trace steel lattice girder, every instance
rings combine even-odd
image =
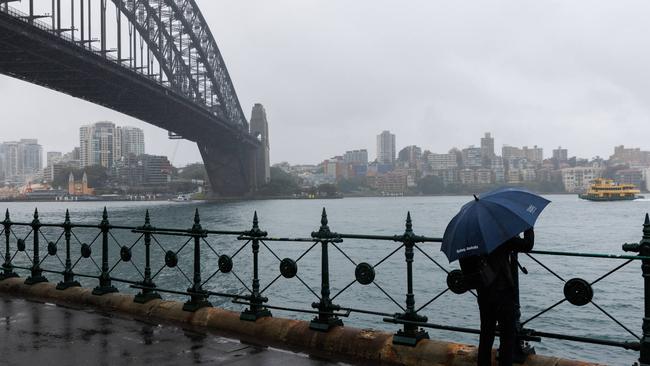
[[[179,90],[193,100],[206,106],[220,117],[248,131],[248,123],[239,103],[235,90],[215,40],[204,18],[194,0],[111,0],[142,38],[159,64],[172,88]]]

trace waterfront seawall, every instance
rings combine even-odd
[[[328,332],[311,331],[307,321],[268,317],[259,319],[255,322],[240,320],[239,313],[219,308],[203,308],[195,312],[182,311],[183,303],[175,301],[153,300],[143,304],[134,303],[132,295],[117,293],[112,293],[101,296],[93,295],[91,288],[73,287],[66,290],[57,290],[54,283],[41,283],[33,285],[25,285],[23,278],[11,278],[0,282],[0,293],[36,301],[52,303],[63,306],[92,308],[104,312],[116,312],[136,318],[176,324],[182,326],[199,328],[239,339],[244,342],[275,347],[333,360],[359,364],[386,365],[425,365],[468,366],[476,364],[476,347],[472,346],[436,340],[422,340],[415,347],[392,345],[392,334],[380,331],[354,328],[346,326],[333,328]],[[554,357],[534,355],[529,357],[524,366],[598,366],[594,363],[567,360]]]

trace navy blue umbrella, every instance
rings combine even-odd
[[[441,248],[451,262],[464,257],[482,254],[488,254],[509,239],[528,229],[533,227],[539,215],[550,201],[538,195],[519,188],[504,188],[483,194],[463,206],[458,214],[451,220],[446,229],[443,238]]]

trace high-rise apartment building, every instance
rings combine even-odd
[[[344,162],[348,164],[357,165],[368,165],[368,154],[366,149],[360,149],[356,150],[346,151],[343,157]]]
[[[125,157],[131,155],[139,156],[145,154],[145,150],[144,135],[143,130],[139,128],[128,126],[116,127],[120,130],[121,144],[121,154]]]
[[[409,163],[413,167],[415,167],[417,163],[420,159],[422,155],[422,149],[416,145],[412,145],[404,148],[398,153],[398,159],[400,162]]]
[[[22,139],[19,141],[7,142],[0,144],[0,158],[2,162],[3,175],[5,179],[15,183],[22,183],[43,169],[43,149],[36,139]]]
[[[538,163],[542,163],[543,161],[543,148],[539,147],[536,144],[534,147],[530,148],[526,146],[525,145],[522,149],[524,156],[529,162]]]
[[[116,162],[122,158],[131,155],[139,156],[145,154],[144,138],[144,134],[142,130],[138,128],[128,126],[120,127],[111,122],[98,122],[93,124],[82,126],[80,129],[80,139],[79,158],[81,167],[97,165],[107,168],[113,168]]]
[[[553,159],[557,161],[558,162],[564,162],[568,161],[568,149],[563,149],[561,146],[553,150]]]
[[[495,156],[494,145],[494,139],[491,135],[491,133],[487,132],[481,140],[481,152],[482,158],[487,159],[491,159]]]
[[[392,164],[395,162],[396,152],[396,142],[395,135],[390,133],[390,132],[386,130],[377,136],[377,162],[381,164]]]
[[[437,154],[433,153],[428,155],[428,161],[431,167],[431,169],[436,170],[451,169],[458,168],[458,162],[456,153],[452,152],[445,154]]]
[[[507,162],[508,161],[514,158],[525,158],[525,155],[522,149],[516,147],[505,145],[502,148],[502,156],[503,160]]]
[[[250,125],[250,131],[252,135],[257,137],[262,143],[257,155],[257,170],[256,174],[258,183],[263,184],[270,182],[270,153],[269,130],[266,112],[262,104],[256,103],[253,107],[251,114]]]
[[[482,148],[479,148],[472,146],[469,147],[462,150],[462,154],[463,166],[466,168],[478,168],[482,166]]]

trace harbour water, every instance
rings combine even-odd
[[[307,237],[319,227],[322,207],[327,209],[330,229],[335,232],[355,234],[395,235],[403,233],[406,214],[410,210],[416,234],[441,238],[448,221],[470,197],[456,196],[425,197],[349,198],[335,200],[277,200],[218,203],[196,202],[112,202],[2,203],[1,209],[9,208],[12,221],[29,222],[37,206],[42,223],[61,223],[67,208],[74,223],[100,223],[102,207],[107,206],[110,223],[114,225],[136,226],[144,224],[145,211],[149,209],[152,225],[160,227],[190,228],[193,223],[194,209],[199,208],[202,226],[207,229],[234,230],[250,230],[254,210],[258,213],[261,227],[272,237]],[[622,254],[621,244],[640,241],[644,214],[650,211],[650,200],[622,202],[585,202],[572,195],[549,195],[551,203],[540,217],[536,230],[536,249],[553,251]],[[626,262],[622,260],[532,255],[558,275],[553,275],[529,257],[522,255],[519,262],[529,270],[529,275],[520,274],[521,288],[522,320],[526,320],[563,299],[563,279],[582,278],[590,282]],[[376,267],[376,285],[365,286],[355,283],[335,298],[334,304],[395,314],[403,311],[389,296],[404,307],[406,276],[403,248]],[[541,331],[620,341],[636,341],[632,335],[592,304],[580,307],[565,302],[527,323],[526,327]],[[643,287],[640,262],[634,261],[594,285],[593,302],[639,336],[643,313]],[[252,277],[250,244],[234,257],[233,274],[216,273],[217,254],[233,254],[246,243],[233,237],[210,236],[202,247],[204,288],[215,291],[239,294],[248,292]],[[315,246],[298,263],[298,278],[288,279],[280,277],[264,291],[270,304],[311,310],[311,303],[318,300],[305,284],[318,294],[320,290],[320,248]],[[186,238],[157,236],[152,253],[152,265],[158,287],[185,290],[192,275],[192,249]],[[332,296],[336,294],[354,280],[355,263],[366,262],[375,264],[399,247],[400,243],[363,240],[347,240],[330,250]],[[446,289],[446,274],[432,260],[449,269],[457,268],[457,263],[449,264],[436,243],[424,243],[416,251],[414,268],[416,307],[423,305]],[[636,352],[623,349],[548,339],[534,345],[538,353],[617,365],[631,365],[638,356]],[[421,311],[431,323],[478,328],[476,299],[470,294],[457,295],[448,291]],[[143,250],[138,235],[126,230],[111,236],[111,264],[113,277],[137,279],[142,270]],[[310,243],[267,242],[260,250],[260,287],[264,288],[279,275],[278,258],[298,258],[311,247]],[[75,229],[73,262],[79,258],[79,245],[83,242],[92,244],[92,259],[100,265],[101,252],[96,229]],[[343,322],[358,327],[397,330],[398,325],[383,323],[382,317],[353,313]],[[430,329],[429,337],[476,344],[478,336]],[[164,249],[179,250],[179,269],[164,268]],[[44,228],[46,241],[58,241],[60,259],[64,257],[61,230]],[[133,246],[134,263],[116,263],[120,246]],[[75,272],[98,274],[98,269],[91,261],[80,259]],[[244,307],[224,298],[211,297],[212,304],[238,310]],[[62,264],[56,256],[48,256],[43,262],[42,267],[62,270]],[[311,314],[273,310],[275,316],[311,319]],[[29,259],[24,253],[16,253],[15,261],[26,265]],[[28,235],[28,228],[16,228],[16,238]],[[96,279],[80,279],[85,286],[96,286]],[[28,237],[26,254],[31,255],[32,240]],[[52,282],[61,280],[54,274],[46,274]],[[125,285],[119,285],[120,290],[136,292]],[[171,295],[163,295],[167,298],[184,298]]]

